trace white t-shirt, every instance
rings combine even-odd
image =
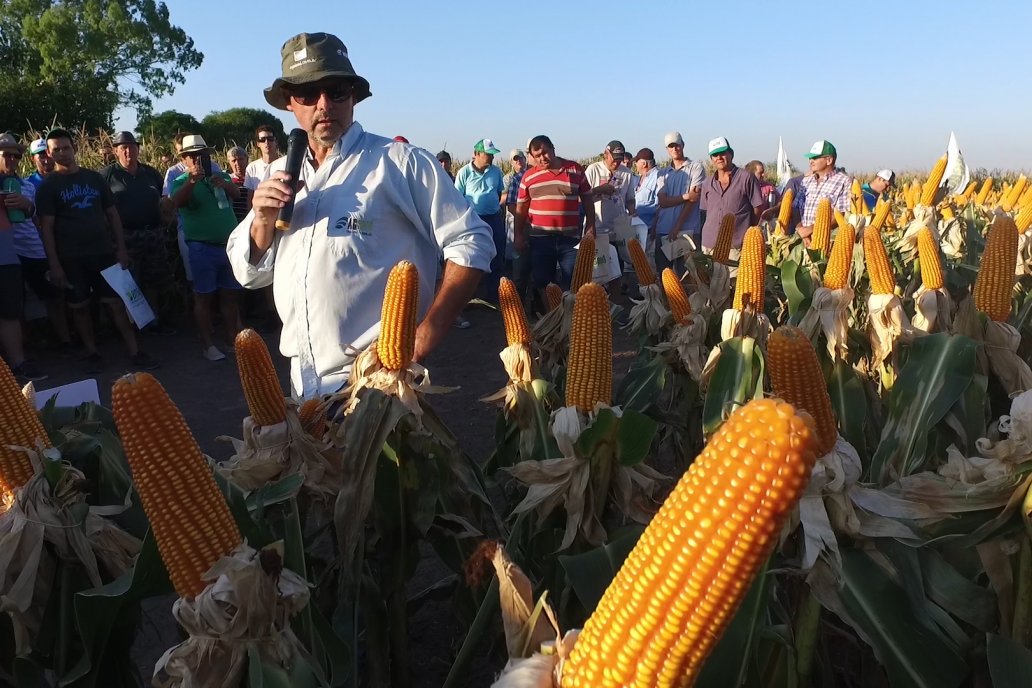
[[[256,189],[260,182],[264,181],[268,174],[271,163],[266,163],[259,157],[249,163],[245,171],[245,175],[244,186],[252,191]]]
[[[596,216],[596,232],[601,233],[608,233],[612,229],[616,216],[627,215],[627,206],[629,202],[633,202],[635,189],[633,175],[627,167],[621,164],[614,172],[610,172],[604,161],[596,161],[586,167],[585,172],[587,180],[592,188],[605,184],[610,183],[616,188],[616,192],[608,196],[604,196],[594,203]]]

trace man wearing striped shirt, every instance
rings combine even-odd
[[[563,289],[569,289],[576,257],[576,247],[582,236],[595,236],[595,213],[591,190],[583,167],[577,163],[556,156],[554,146],[547,136],[539,135],[529,141],[528,150],[536,165],[524,174],[518,191],[514,229],[514,248],[519,253],[529,252],[534,287],[541,290],[556,279],[557,265],[559,274],[558,283]]]
[[[807,241],[812,232],[818,204],[822,198],[829,198],[833,209],[844,213],[848,212],[851,181],[850,176],[836,170],[837,150],[828,140],[818,140],[807,155],[811,173],[802,180],[801,189],[802,193],[797,197],[794,203],[800,214],[800,224],[796,232]]]

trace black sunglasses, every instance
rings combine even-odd
[[[275,137],[271,136],[267,136],[265,137],[258,137],[257,141],[262,143],[274,141]]]
[[[352,97],[354,88],[350,82],[337,82],[323,85],[316,84],[295,86],[290,86],[288,92],[293,100],[299,104],[306,106],[312,106],[317,104],[321,94],[325,94],[330,101],[337,102],[343,102]]]

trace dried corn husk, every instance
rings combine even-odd
[[[686,324],[674,324],[669,331],[667,340],[649,348],[656,352],[675,351],[681,363],[692,379],[698,382],[701,378],[706,364],[707,356],[705,342],[707,330],[707,322],[698,314],[694,312],[689,315]]]
[[[845,359],[848,353],[849,308],[854,298],[854,291],[849,287],[833,290],[821,286],[814,291],[810,307],[800,322],[800,327],[812,341],[819,327],[824,334],[829,355],[834,359]]]
[[[345,400],[344,413],[348,414],[352,412],[359,402],[360,391],[370,388],[378,390],[389,396],[397,397],[418,419],[423,414],[419,401],[420,394],[449,392],[455,389],[451,387],[433,386],[430,381],[429,373],[425,367],[413,361],[403,370],[389,370],[382,365],[376,350],[376,342],[373,342],[366,350],[360,353],[354,362],[347,387],[339,393],[331,397],[330,401]]]
[[[898,341],[908,342],[913,339],[914,330],[898,296],[891,294],[872,294],[868,296],[869,328],[869,335],[872,348],[872,367],[879,370],[892,354]]]
[[[1007,393],[1012,396],[1032,388],[1032,371],[1029,366],[1017,353],[1021,340],[1021,335],[1014,326],[1004,322],[998,322],[986,319],[983,334],[986,356],[991,369]]]
[[[922,333],[949,332],[952,324],[951,301],[947,291],[943,288],[931,290],[921,285],[914,294],[915,313],[911,322],[916,334]]]
[[[633,305],[630,311],[627,327],[628,331],[637,334],[645,334],[655,337],[659,336],[664,328],[671,323],[672,317],[660,285],[656,283],[648,285],[640,285],[639,289],[642,296],[641,300],[632,299]]]

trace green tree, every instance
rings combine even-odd
[[[206,135],[206,130],[196,118],[189,114],[171,110],[158,113],[142,115],[139,119],[137,126],[137,131],[146,143],[151,144],[163,145],[168,144],[177,133],[197,134]]]
[[[203,118],[201,124],[205,132],[206,140],[210,145],[217,146],[242,145],[246,147],[254,138],[255,129],[260,125],[271,125],[281,143],[285,141],[285,135],[282,122],[273,113],[260,109],[239,107],[221,111],[215,111]]]
[[[167,95],[184,81],[183,72],[198,67],[204,58],[184,31],[170,22],[168,10],[164,3],[147,0],[0,0],[0,94],[0,130],[25,131],[28,127],[45,128],[56,122],[72,127],[83,126],[89,129],[110,127],[115,107],[124,106],[135,107],[142,115],[150,111],[151,98]]]

